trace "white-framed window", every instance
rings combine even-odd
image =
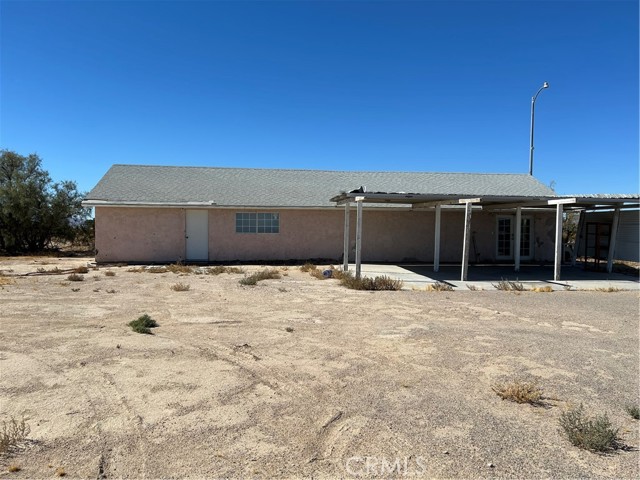
[[[277,213],[238,212],[236,215],[236,233],[279,233],[279,214]]]

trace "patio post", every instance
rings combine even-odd
[[[586,211],[582,209],[579,214],[579,219],[577,228],[575,241],[571,259],[571,265],[574,266],[576,265],[577,258],[580,245],[580,240],[583,233]]]
[[[441,233],[440,235],[441,217],[441,205],[436,205],[435,210],[435,227],[434,250],[434,264],[433,268],[434,272],[439,272],[440,256],[440,241]]]
[[[521,257],[520,253],[521,237],[521,207],[517,207],[515,220],[516,226],[515,231],[514,254],[514,268],[515,272],[520,272],[520,265]]]
[[[607,261],[607,272],[610,273],[612,272],[615,249],[619,224],[620,208],[616,206],[614,213],[611,233]]]
[[[350,203],[348,200],[345,204],[344,230],[343,260],[343,271],[348,271],[349,255],[350,228]]]
[[[470,229],[471,225],[472,203],[468,200],[465,204],[465,223],[464,230],[463,249],[462,262],[461,277],[461,281],[467,281],[468,261],[470,245]]]
[[[363,204],[364,197],[356,197],[357,211],[356,234],[356,271],[355,275],[357,279],[361,277],[361,253],[362,231],[362,226]]]
[[[559,281],[560,279],[561,268],[562,252],[562,238],[563,204],[559,202],[556,206],[556,220],[555,243],[554,277],[554,281]]]

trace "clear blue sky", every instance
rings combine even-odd
[[[559,194],[639,192],[638,1],[454,1],[300,2],[42,1],[1,1],[0,147],[26,154],[37,152],[55,180],[75,179],[82,190],[90,190],[113,163],[321,169],[475,172],[528,172],[530,98],[545,80],[551,84],[537,99],[534,175],[547,185],[553,181]]]

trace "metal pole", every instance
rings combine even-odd
[[[537,97],[542,90],[549,87],[549,83],[545,81],[543,85],[532,98],[531,105],[531,115],[530,138],[530,144],[529,167],[529,175],[533,175],[533,165],[534,143],[534,125],[535,103]]]
[[[344,230],[343,249],[343,271],[348,271],[349,254],[350,234],[350,203],[348,200],[345,204]]]
[[[361,258],[362,228],[363,204],[363,198],[357,196],[356,201],[357,206],[356,237],[356,258],[355,275],[357,279],[361,278]]]

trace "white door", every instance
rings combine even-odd
[[[515,220],[515,216],[497,216],[497,223],[496,246],[496,259],[501,260],[512,260],[514,256]],[[520,258],[523,260],[532,260],[534,251],[533,236],[533,222],[532,217],[521,217],[521,229]]]
[[[208,261],[208,210],[203,209],[199,210],[186,210],[186,261]]]

